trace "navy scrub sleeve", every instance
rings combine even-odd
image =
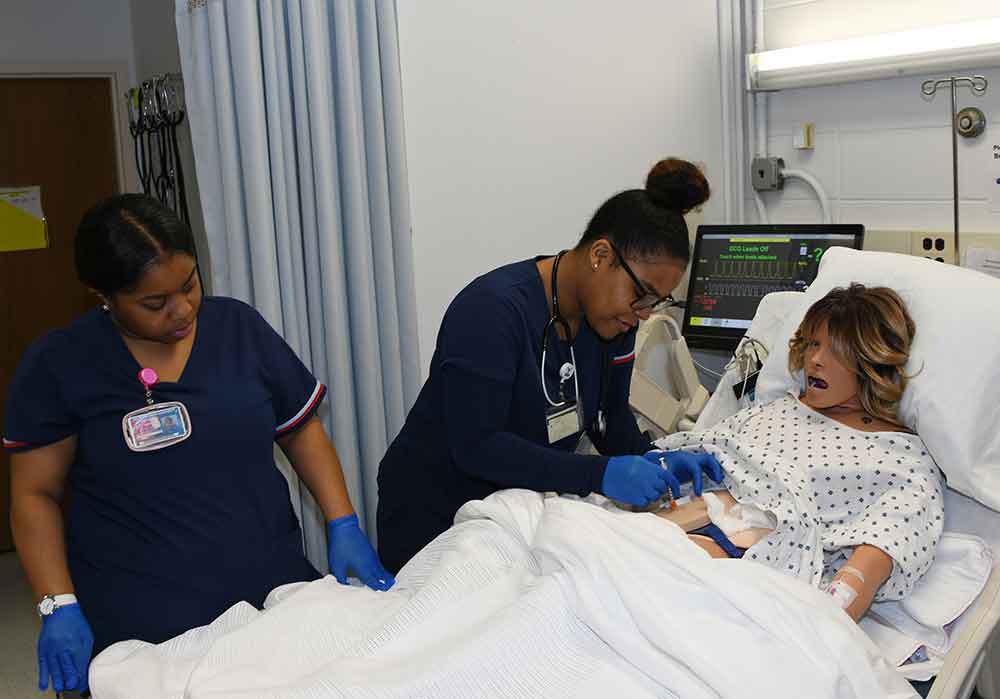
[[[472,282],[452,302],[442,322],[428,378],[402,429],[379,464],[378,550],[384,566],[395,572],[433,538],[451,526],[456,511],[464,503],[510,487],[584,495],[600,490],[608,457],[574,454],[579,434],[549,445],[545,417],[546,402],[540,387],[541,337],[549,316],[544,288],[534,259],[496,269]],[[617,356],[621,361],[620,372],[609,374],[608,435],[601,445],[603,454],[639,453],[642,439],[627,405],[631,348],[629,335],[605,343],[583,322],[574,343],[586,428],[595,418],[599,396],[601,363]],[[544,373],[550,395],[558,395],[559,367],[570,358],[568,345],[551,335]]]
[[[95,653],[117,640],[134,639],[159,642],[197,626],[206,624],[241,599],[259,606],[269,591],[278,585],[320,577],[302,554],[301,530],[290,503],[287,483],[273,462],[274,439],[291,434],[315,413],[326,391],[281,338],[253,308],[232,299],[204,297],[190,358],[179,380],[154,384],[152,392],[155,402],[180,401],[187,406],[193,425],[188,440],[158,451],[137,453],[126,448],[120,423],[126,413],[144,406],[144,391],[136,376],[140,368],[107,315],[95,309],[67,327],[38,339],[23,357],[9,393],[3,445],[12,452],[37,448],[75,434],[78,446],[68,476],[67,556],[77,596],[95,634]]]

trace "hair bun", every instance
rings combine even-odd
[[[645,190],[652,202],[662,207],[677,211],[682,215],[705,202],[710,197],[710,187],[702,171],[693,163],[677,158],[667,158],[655,164],[647,175]]]

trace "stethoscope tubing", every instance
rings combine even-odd
[[[553,401],[548,392],[545,377],[545,372],[548,343],[548,335],[555,325],[559,324],[563,329],[569,345],[576,400],[581,401],[582,397],[580,392],[577,367],[570,325],[561,315],[558,304],[557,283],[557,274],[559,262],[566,251],[564,250],[557,254],[553,266],[551,276],[552,300],[552,313],[543,330],[541,348],[540,381],[544,397],[551,408],[559,408],[568,404],[569,400]],[[602,354],[600,384],[600,392],[596,420],[598,432],[603,436],[606,432],[606,423],[604,412],[608,389],[607,372],[607,354],[605,350]]]

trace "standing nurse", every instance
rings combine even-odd
[[[657,163],[648,174],[645,188],[620,192],[599,207],[575,249],[506,265],[475,279],[453,300],[442,322],[428,378],[401,431],[380,463],[378,516],[379,552],[387,568],[395,572],[437,535],[449,528],[460,505],[511,487],[579,494],[600,493],[624,502],[645,506],[681,480],[700,480],[701,466],[720,476],[722,470],[706,455],[667,453],[668,470],[637,456],[651,447],[638,428],[628,404],[636,325],[668,301],[689,260],[688,230],[683,215],[709,198],[709,185],[700,170],[689,162],[670,158]],[[573,453],[584,430],[602,456]]]
[[[273,446],[276,441],[321,507],[327,520],[329,567],[342,583],[350,567],[373,589],[387,589],[394,583],[360,529],[348,496],[339,460],[315,413],[326,392],[287,345],[253,308],[233,299],[202,296],[191,233],[170,210],[144,195],[120,195],[99,203],[84,216],[74,244],[78,277],[104,304],[34,343],[23,356],[10,390],[3,446],[11,452],[11,518],[15,544],[39,604],[42,628],[37,646],[41,689],[51,680],[54,690],[86,689],[89,657],[117,640],[138,639],[156,643],[209,622],[241,599],[258,606],[275,586],[320,577],[303,555],[300,528],[290,504],[286,481],[274,465]]]

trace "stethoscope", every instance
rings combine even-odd
[[[570,379],[574,380],[574,388],[577,401],[583,401],[579,388],[577,367],[575,358],[573,337],[569,324],[562,316],[559,309],[557,286],[557,277],[558,267],[562,257],[568,251],[564,250],[556,254],[551,273],[552,305],[552,313],[543,330],[541,352],[540,379],[543,394],[549,406],[553,408],[562,408],[570,402],[561,395],[558,402],[553,400],[548,393],[545,378],[545,371],[549,332],[558,324],[562,328],[569,344],[570,354],[570,361],[563,364],[560,368],[560,393],[564,383]],[[599,400],[595,421],[593,427],[603,438],[606,434],[607,424],[605,409],[608,388],[607,351],[606,346],[602,351]]]

